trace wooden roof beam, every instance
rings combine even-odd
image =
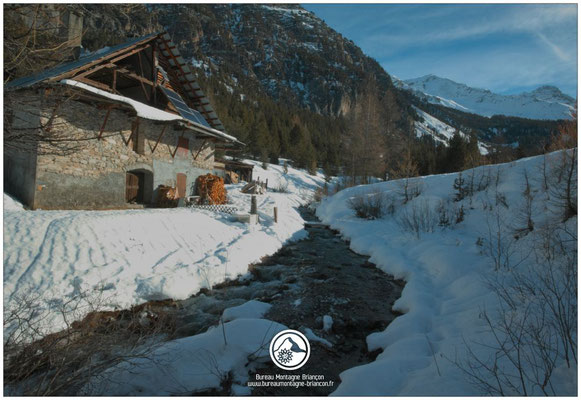
[[[136,53],[144,50],[151,46],[148,43],[144,46],[137,44],[139,47],[135,48],[127,53],[122,53],[128,49],[121,50],[118,52],[113,53],[103,58],[99,59],[68,72],[51,78],[47,81],[57,81],[68,78],[72,78],[81,71],[83,77],[106,67],[104,66],[98,65],[102,63],[109,64],[114,63],[118,61],[128,57]],[[82,72],[89,68],[94,66],[98,66],[97,68],[93,68],[89,73]],[[153,41],[156,37],[148,39]]]

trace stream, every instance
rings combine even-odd
[[[176,333],[178,337],[198,334],[217,324],[224,309],[242,304],[250,300],[257,300],[273,305],[264,318],[284,324],[289,328],[304,332],[306,327],[325,341],[310,340],[311,354],[307,364],[296,371],[285,371],[269,365],[250,374],[267,374],[286,373],[324,375],[326,380],[335,381],[332,387],[280,387],[254,388],[252,395],[327,395],[335,390],[340,382],[339,374],[344,370],[373,361],[379,352],[367,352],[366,337],[373,332],[383,331],[398,314],[391,311],[394,301],[400,296],[404,283],[384,273],[368,261],[368,257],[360,255],[350,250],[349,243],[342,239],[340,234],[319,223],[313,211],[302,206],[299,210],[304,220],[312,222],[304,225],[309,234],[307,239],[285,245],[274,255],[266,257],[259,263],[250,266],[248,278],[229,281],[216,286],[211,290],[204,289],[191,298],[179,302]],[[323,328],[323,318],[326,314],[332,318],[332,327],[327,332]],[[229,395],[229,388],[220,392],[204,393],[209,394]]]

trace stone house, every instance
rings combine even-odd
[[[15,80],[5,85],[4,172],[5,191],[15,196],[32,209],[99,209],[133,207],[137,204],[154,204],[160,185],[176,187],[178,197],[193,195],[195,180],[199,175],[214,172],[214,152],[217,144],[221,148],[242,144],[224,132],[224,127],[198,84],[192,71],[166,33],[157,33],[89,54],[69,63],[33,76]]]

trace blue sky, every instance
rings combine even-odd
[[[428,4],[303,4],[304,8],[313,12],[330,26],[357,44],[368,55],[374,58],[391,74],[403,79],[407,79],[433,74],[475,87],[486,88],[498,93],[517,93],[548,84],[556,86],[569,95],[576,97],[577,87],[577,4],[571,4],[497,4],[464,4],[450,5]]]

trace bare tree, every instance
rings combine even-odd
[[[389,173],[390,179],[400,179],[399,186],[402,199],[404,204],[408,202],[413,198],[418,196],[421,192],[421,185],[420,181],[409,179],[418,175],[418,168],[417,164],[413,158],[411,152],[411,146],[407,146],[395,168],[390,169]]]
[[[75,5],[55,4],[5,4],[4,9],[4,82],[20,77],[34,74],[45,69],[62,63],[74,57],[74,52],[79,48],[82,34],[80,30],[74,32],[70,30],[71,15],[75,15]]]
[[[552,179],[548,179],[552,184],[548,185],[548,191],[553,200],[562,210],[563,221],[577,215],[577,150],[577,110],[575,107],[571,121],[567,121],[560,125],[558,134],[553,137],[549,149],[552,151],[561,150],[561,155],[559,159],[555,161],[552,170]]]
[[[382,176],[385,168],[385,156],[384,152],[385,144],[385,128],[382,118],[382,113],[381,104],[374,80],[367,77],[355,108],[350,115],[349,131],[347,136],[349,152],[349,159],[346,161],[353,184],[356,184],[356,178],[361,177],[363,183],[368,183],[371,176]]]

